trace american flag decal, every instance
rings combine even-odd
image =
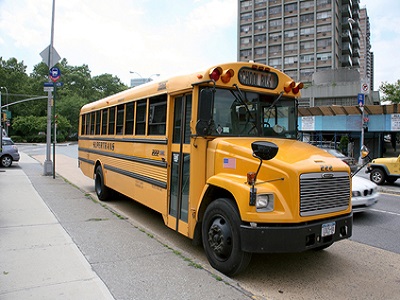
[[[234,158],[224,158],[223,161],[223,168],[236,169],[236,159]]]

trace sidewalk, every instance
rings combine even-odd
[[[15,167],[7,169],[0,173],[0,188],[1,192],[0,203],[0,264],[1,268],[0,293],[0,299],[114,299],[105,285],[93,270],[83,255],[39,195],[22,169]],[[32,159],[23,154],[20,164],[31,163]]]
[[[21,161],[10,168],[0,170],[0,178],[0,299],[135,299],[249,299],[253,296],[237,286],[235,281],[223,276],[217,279],[215,275],[189,262],[171,248],[167,247],[89,197],[83,192],[57,175],[55,179],[50,176],[42,176],[43,166],[34,159],[21,152]]]

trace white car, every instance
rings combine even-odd
[[[370,207],[378,202],[379,194],[377,190],[377,185],[369,180],[360,176],[352,176],[352,206],[353,212],[359,212],[364,211],[370,208]]]

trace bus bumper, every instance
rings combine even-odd
[[[351,237],[352,233],[353,215],[351,214],[337,218],[327,219],[315,222],[309,222],[301,224],[281,224],[277,225],[261,224],[257,225],[257,227],[244,225],[240,226],[242,250],[246,252],[257,253],[288,253],[301,252],[315,248],[319,248],[330,245],[334,242]]]

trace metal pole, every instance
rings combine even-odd
[[[359,164],[362,165],[363,165],[362,151],[364,144],[364,107],[362,106],[360,107],[361,111],[361,132],[360,145],[360,149]]]
[[[46,148],[46,159],[44,163],[44,175],[50,175],[52,172],[51,149],[51,128],[52,106],[52,92],[48,90],[48,94],[47,117],[47,125]],[[52,14],[51,33],[51,38],[49,50],[48,64],[49,70],[53,67],[53,52],[54,32],[54,28],[55,6],[55,0],[53,0]],[[49,77],[49,82],[51,82],[50,78]]]
[[[55,168],[56,160],[55,155],[56,137],[56,122],[55,118],[56,102],[56,86],[54,83],[54,87],[53,104],[53,180],[55,177]]]
[[[1,120],[2,122],[2,104],[1,97],[2,93],[1,95],[1,89],[0,92],[0,151],[2,151],[2,137],[3,135],[2,124]]]

